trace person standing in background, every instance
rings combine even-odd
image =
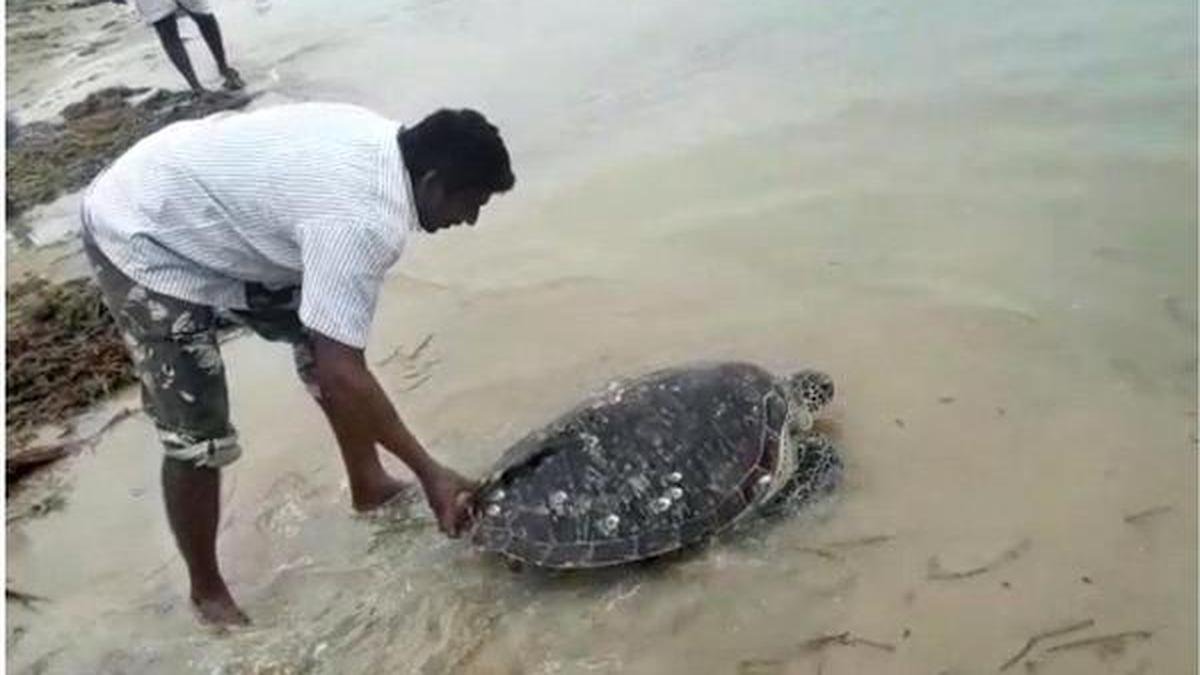
[[[165,50],[171,61],[184,77],[192,91],[198,94],[206,91],[197,78],[180,35],[177,20],[178,13],[184,13],[196,23],[216,62],[219,72],[224,79],[224,87],[229,90],[239,90],[245,86],[238,72],[228,65],[219,26],[208,0],[133,0],[133,4],[146,22],[154,27]],[[117,4],[127,4],[127,0],[111,0]]]

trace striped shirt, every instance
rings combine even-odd
[[[171,125],[137,143],[92,183],[84,199],[83,216],[100,250],[127,276],[152,290],[198,304],[237,309],[246,309],[245,284],[254,281],[270,288],[301,285],[299,317],[307,328],[352,347],[364,348],[384,274],[399,258],[408,234],[418,223],[409,180],[397,141],[399,125],[368,110],[345,104],[303,103],[244,113],[226,113]]]

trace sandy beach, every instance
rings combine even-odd
[[[1186,3],[951,4],[687,3],[666,0],[616,7],[537,2],[216,1],[229,53],[263,106],[306,99],[364,104],[406,123],[441,105],[473,105],[497,121],[512,152],[518,186],[486,208],[478,227],[414,240],[385,288],[367,356],[409,425],[435,455],[467,474],[482,475],[508,445],[611,380],[666,365],[713,359],[753,360],[782,374],[812,365],[834,375],[839,393],[829,417],[845,456],[846,478],[834,498],[790,520],[740,532],[679,563],[566,576],[519,573],[439,534],[420,497],[382,517],[354,517],[332,433],[292,372],[287,348],[246,337],[224,344],[233,413],[246,455],[225,473],[220,558],[253,627],[222,635],[198,626],[186,601],[186,578],[162,514],[158,446],[149,420],[136,414],[112,428],[94,449],[59,464],[21,499],[63,499],[49,514],[8,523],[6,541],[9,586],[46,598],[28,607],[8,602],[7,667],[15,673],[921,673],[1170,674],[1196,672],[1197,392],[1196,6]],[[105,85],[183,87],[151,33],[126,9],[106,4],[15,19],[8,4],[8,107],[22,122],[40,120]],[[27,270],[62,279],[87,272],[77,253],[74,194],[24,215],[33,246],[9,235],[8,280]],[[91,414],[91,425],[139,402],[131,389]],[[187,42],[202,80],[217,80],[202,43]]]

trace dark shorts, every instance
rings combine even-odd
[[[121,332],[141,382],[143,409],[154,421],[167,457],[206,467],[220,467],[235,461],[241,454],[236,432],[229,419],[228,394],[218,336],[218,310],[155,292],[127,277],[104,255],[85,232],[84,248],[107,306]],[[299,287],[270,290],[255,284],[246,284],[246,310],[224,310],[220,313],[268,340],[291,343],[297,371],[311,394],[319,395],[314,381],[311,341],[298,316]]]

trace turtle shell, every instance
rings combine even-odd
[[[788,396],[774,375],[752,364],[726,363],[711,366],[669,369],[611,385],[607,391],[572,410],[512,446],[477,494],[477,510],[472,539],[478,546],[533,565],[552,568],[602,567],[653,557],[705,539],[733,522],[765,494],[779,465],[780,436],[788,417]]]

